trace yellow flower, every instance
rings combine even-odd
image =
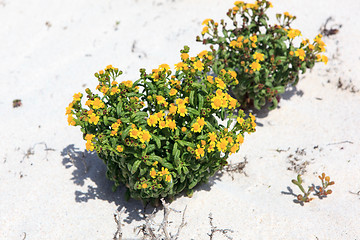
[[[241,144],[244,142],[244,136],[243,138],[242,134],[241,134],[237,135],[236,143],[237,142]]]
[[[113,95],[120,92],[120,90],[115,86],[116,87],[112,87],[110,93],[110,95]]]
[[[180,105],[184,105],[186,103],[185,100],[186,99],[182,99],[180,98],[175,100],[176,104],[180,107]]]
[[[163,175],[161,176],[166,175],[170,174],[167,168],[162,167],[162,169],[160,173]]]
[[[194,68],[200,71],[202,71],[204,69],[203,64],[200,60],[196,61],[194,64]]]
[[[237,117],[237,121],[241,126],[243,124],[244,120],[243,118]]]
[[[130,131],[130,137],[135,138],[133,139],[137,139],[139,137],[139,133],[140,133],[138,129],[134,128],[133,127]]]
[[[204,35],[205,33],[209,33],[207,32],[209,31],[207,26],[205,26],[202,31],[201,34]]]
[[[173,115],[176,114],[177,110],[177,106],[173,103],[171,103],[170,106],[169,111],[169,115]]]
[[[182,132],[186,132],[187,130],[187,128],[186,127],[182,127],[181,130]]]
[[[235,108],[238,102],[236,99],[232,98],[229,100],[229,109]]]
[[[142,186],[143,189],[146,189],[148,187],[147,183],[143,183]]]
[[[207,50],[205,50],[201,51],[198,55],[198,57],[201,59],[205,57],[203,56],[207,56],[208,52]]]
[[[217,87],[221,89],[225,89],[226,85],[222,80],[216,77],[215,80],[217,84],[216,85]]]
[[[93,102],[92,103],[94,109],[104,108],[105,106],[105,104],[99,99],[101,98],[95,98]]]
[[[210,145],[207,150],[209,153],[215,150],[214,148],[215,146],[215,142],[210,142]]]
[[[296,37],[301,35],[301,32],[299,30],[295,29],[290,29],[289,31],[288,29],[288,33],[287,36],[291,39],[295,38]]]
[[[253,57],[255,60],[264,61],[264,54],[263,54],[256,52],[253,54]]]
[[[208,25],[209,21],[213,20],[211,19],[205,19],[202,23],[202,25]]]
[[[236,153],[239,149],[239,145],[238,144],[234,144],[231,148],[230,151],[231,153],[229,154]]]
[[[218,96],[214,97],[211,99],[211,105],[213,109],[219,109],[221,107],[222,103],[222,98],[220,97],[216,97]]]
[[[97,124],[99,120],[99,116],[94,115],[96,114],[91,114],[89,117],[89,123],[93,123],[94,125],[98,125]]]
[[[162,120],[160,121],[159,122],[159,128],[162,129],[166,127],[167,127],[166,122]]]
[[[200,159],[199,158],[204,156],[205,150],[204,152],[204,148],[201,148],[199,144],[197,144],[197,149],[195,150],[196,158],[196,159]]]
[[[217,142],[217,145],[216,145],[219,151],[225,152],[227,147],[228,142],[227,141],[225,138],[221,138],[223,139],[219,139],[221,140]]]
[[[261,66],[258,61],[254,61],[256,62],[252,62],[252,64],[250,66],[253,71],[259,71],[261,68]]]
[[[156,166],[158,163],[158,161],[155,161],[152,165],[152,166]]]
[[[175,121],[176,120],[167,119],[166,122],[168,123],[166,123],[169,128],[173,131],[173,130],[177,129],[177,127]]]
[[[113,69],[113,66],[111,65],[107,65],[109,66],[106,66],[105,70],[112,69]]]
[[[162,104],[166,102],[164,97],[159,95],[155,97],[157,98],[156,99],[158,104]]]
[[[159,69],[161,70],[165,70],[163,69],[168,70],[170,69],[170,66],[167,64],[161,64],[160,66],[159,64]]]
[[[181,115],[179,116],[185,117],[185,115],[186,115],[188,110],[186,109],[185,105],[180,105],[178,108],[177,112]]]
[[[153,114],[156,115],[159,120],[165,116],[165,112],[164,114],[162,110],[159,112]]]
[[[323,55],[322,57],[322,61],[326,64],[327,64],[328,60],[327,56]]]
[[[176,89],[172,88],[171,87],[169,94],[171,96],[172,96],[176,95],[178,91]]]
[[[148,125],[153,127],[157,125],[155,124],[157,124],[159,119],[158,118],[156,115],[150,115],[150,116],[147,120]]]
[[[86,150],[89,151],[93,151],[94,149],[94,145],[89,139],[86,143]]]
[[[123,152],[124,149],[123,146],[119,145],[116,147],[116,150],[119,152]]]
[[[170,182],[171,180],[171,175],[170,174],[166,175],[165,180],[165,181]]]
[[[126,81],[123,81],[121,84],[125,85],[127,88],[131,88],[133,84],[134,83],[130,80]]]
[[[178,62],[180,63],[175,64],[175,68],[178,72],[178,70],[182,70],[185,64],[182,62]]]
[[[206,143],[206,141],[205,140],[201,140],[201,144],[203,147]]]
[[[213,78],[213,76],[207,76],[207,81],[211,83],[212,85],[214,83]]]
[[[75,101],[80,101],[82,97],[82,95],[79,91],[79,93],[74,94],[73,99]]]
[[[209,140],[207,141],[214,142],[215,142],[217,138],[217,136],[215,132],[211,132],[208,134]]]
[[[207,123],[205,122],[203,117],[199,118],[201,117],[197,117],[197,123],[202,127]]]
[[[149,142],[151,138],[151,136],[149,132],[150,131],[145,130],[143,131],[142,132],[142,136],[141,134],[140,140],[142,143],[147,142]]]
[[[187,60],[189,58],[189,54],[185,53],[181,53],[181,59],[183,60]]]
[[[195,122],[192,126],[192,127],[191,131],[196,132],[201,132],[202,128],[198,122]]]
[[[153,178],[155,178],[157,174],[157,173],[153,167],[150,172],[150,176]]]
[[[236,79],[237,75],[238,74],[234,71],[230,70],[228,71],[229,73],[232,77],[232,78]]]
[[[93,134],[86,134],[85,139],[85,140],[90,141],[95,137]]]
[[[105,71],[101,70],[99,72],[100,76],[102,74],[104,74],[104,72]]]
[[[258,40],[256,35],[252,35],[254,36],[250,36],[250,40],[254,43],[258,42],[256,41]]]
[[[306,55],[305,51],[302,49],[297,49],[295,52],[295,56],[299,57],[299,60],[300,58],[303,62],[304,60],[304,58]]]

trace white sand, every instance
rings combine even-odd
[[[67,126],[65,109],[75,92],[83,91],[84,86],[94,88],[97,82],[92,74],[110,64],[124,70],[123,80],[137,80],[138,69],[144,67],[149,71],[163,63],[174,64],[179,61],[179,51],[185,44],[191,46],[191,53],[195,54],[206,47],[194,41],[202,28],[200,24],[206,18],[222,19],[233,0],[160,0],[144,1],[46,0],[0,0],[0,72],[2,96],[0,102],[0,239],[112,239],[117,227],[112,216],[116,210],[125,207],[123,233],[125,239],[139,239],[132,229],[144,223],[141,203],[133,200],[126,202],[123,197],[124,187],[113,193],[111,189],[112,183],[105,178],[105,167],[96,156],[89,154],[82,156],[85,144],[78,128]],[[302,1],[280,0],[273,2],[271,13],[287,11],[298,17],[292,27],[301,29],[304,37],[314,37],[325,20],[331,16],[336,20],[329,24],[342,24],[339,33],[324,40],[328,47],[329,64],[317,64],[311,73],[303,75],[295,91],[286,92],[277,110],[258,113],[258,132],[246,137],[240,152],[231,157],[230,162],[235,164],[247,158],[246,174],[236,173],[232,177],[226,173],[217,175],[207,184],[196,188],[193,198],[179,197],[170,206],[181,211],[187,204],[185,219],[188,225],[183,229],[180,239],[209,239],[210,227],[208,216],[211,211],[216,227],[233,229],[229,236],[238,239],[360,239],[360,196],[349,193],[360,191],[360,139],[359,135],[360,93],[344,89],[349,85],[360,90],[359,67],[359,53],[360,25],[358,19],[359,1],[353,0],[343,3],[333,0]],[[294,202],[295,197],[289,193],[289,187],[296,195],[301,192],[290,181],[297,176],[290,161],[300,164],[308,160],[303,177],[306,186],[320,183],[316,175],[326,172],[337,183],[332,187],[333,193],[326,199],[317,199],[303,206]],[[180,224],[180,214],[171,214],[172,225]],[[13,99],[21,99],[23,106],[12,108]],[[213,239],[226,239],[222,234],[216,233]],[[343,84],[343,90],[337,87],[339,78]],[[69,151],[74,160],[68,158]]]

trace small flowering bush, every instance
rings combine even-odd
[[[96,93],[86,88],[86,101],[82,99],[83,95],[79,93],[75,94],[73,100],[67,108],[68,121],[70,125],[80,126],[86,143],[86,149],[90,151],[97,151],[98,156],[107,164],[107,177],[115,182],[114,189],[122,183],[128,188],[128,196],[146,201],[152,201],[164,197],[171,197],[185,190],[190,194],[195,186],[202,182],[207,182],[208,178],[226,164],[228,156],[239,151],[240,146],[244,140],[244,134],[254,132],[256,127],[254,115],[246,118],[244,112],[240,110],[238,114],[234,115],[234,109],[239,107],[239,103],[227,93],[227,86],[237,84],[235,71],[220,71],[216,78],[208,75],[213,57],[211,52],[204,51],[193,57],[189,57],[189,48],[185,47],[181,52],[181,61],[174,66],[176,70],[173,75],[168,64],[161,64],[158,69],[153,69],[151,73],[146,73],[145,69],[140,69],[140,79],[134,82],[130,81],[118,82],[118,77],[123,73],[115,67],[109,66],[95,74],[99,82]],[[218,122],[223,121],[224,125]]]
[[[243,107],[251,107],[252,105],[259,109],[265,105],[267,101],[272,103],[270,109],[276,108],[279,100],[279,95],[285,91],[285,87],[289,84],[296,84],[299,79],[299,72],[304,73],[307,68],[312,68],[316,62],[322,61],[326,64],[328,60],[326,56],[320,54],[325,51],[325,45],[321,38],[321,34],[317,35],[314,40],[304,39],[300,42],[295,39],[302,35],[300,31],[289,26],[297,18],[288,13],[280,14],[275,14],[279,24],[271,25],[267,23],[269,19],[265,12],[273,5],[268,1],[263,0],[259,0],[252,4],[241,1],[236,1],[234,7],[227,12],[227,15],[233,23],[233,27],[228,27],[223,19],[220,24],[211,19],[207,19],[203,21],[204,27],[201,34],[202,37],[197,36],[197,41],[201,41],[205,44],[209,44],[214,54],[215,59],[213,69],[216,74],[223,69],[232,70],[236,72],[239,83],[232,87],[232,91]]]

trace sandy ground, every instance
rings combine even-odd
[[[194,55],[206,47],[194,41],[202,28],[201,23],[204,18],[222,19],[233,0],[148,0],[99,1],[93,0],[46,0],[0,0],[0,87],[2,94],[0,101],[0,239],[112,239],[117,227],[113,215],[116,210],[124,209],[122,230],[124,239],[141,239],[132,229],[144,223],[142,203],[134,200],[124,201],[125,188],[120,188],[114,194],[111,190],[112,183],[105,178],[105,166],[95,154],[84,152],[85,143],[78,128],[68,126],[64,113],[75,92],[83,91],[84,87],[95,88],[96,82],[93,73],[111,64],[125,71],[122,80],[137,80],[139,68],[152,69],[163,63],[174,64],[179,61],[179,51],[186,43]],[[360,239],[360,193],[359,162],[360,146],[359,128],[360,108],[359,49],[360,25],[357,19],[360,1],[350,0],[343,3],[333,0],[309,1],[279,0],[273,2],[271,13],[287,11],[298,17],[292,27],[301,29],[304,37],[314,37],[330,15],[334,20],[327,26],[339,28],[338,34],[323,39],[327,45],[329,61],[327,65],[319,64],[311,71],[302,76],[298,85],[285,93],[278,109],[270,112],[264,111],[257,112],[258,132],[247,136],[240,152],[229,159],[233,165],[247,160],[242,173],[224,171],[214,176],[208,184],[197,187],[192,199],[180,195],[169,207],[182,211],[187,205],[185,217],[188,226],[183,228],[179,239],[210,239],[209,213],[213,218],[213,225],[221,229],[232,229],[227,235],[235,239]],[[295,202],[299,189],[290,182],[301,171],[306,186],[319,183],[318,175],[325,171],[336,183],[332,188],[333,194],[323,200],[317,199],[303,206]],[[174,233],[181,220],[181,214],[172,213],[170,230]],[[22,107],[12,108],[13,99],[21,99]],[[222,234],[216,231],[212,239],[228,239]],[[160,221],[163,213],[161,208],[155,217]],[[148,207],[145,213],[151,213],[153,209]]]

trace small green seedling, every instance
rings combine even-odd
[[[332,190],[328,189],[329,190],[326,190],[328,186],[333,185],[336,183],[334,181],[330,181],[330,177],[325,175],[325,173],[322,173],[322,175],[318,177],[321,179],[322,183],[322,187],[317,187],[315,188],[319,190],[317,192],[313,186],[312,186],[308,188],[308,191],[305,191],[302,185],[302,181],[300,173],[297,177],[297,180],[293,179],[292,182],[294,184],[298,186],[301,191],[302,191],[303,195],[299,194],[297,197],[297,199],[301,202],[309,202],[314,199],[309,197],[311,193],[311,192],[315,191],[315,195],[316,195],[321,199],[332,193]]]
[[[302,181],[300,173],[297,177],[297,180],[293,179],[292,182],[294,184],[298,186],[301,191],[302,191],[304,195],[299,194],[297,197],[298,200],[302,202],[309,202],[314,199],[313,198],[309,198],[309,196],[314,189],[313,187],[309,187],[307,193],[304,189],[302,185]]]

